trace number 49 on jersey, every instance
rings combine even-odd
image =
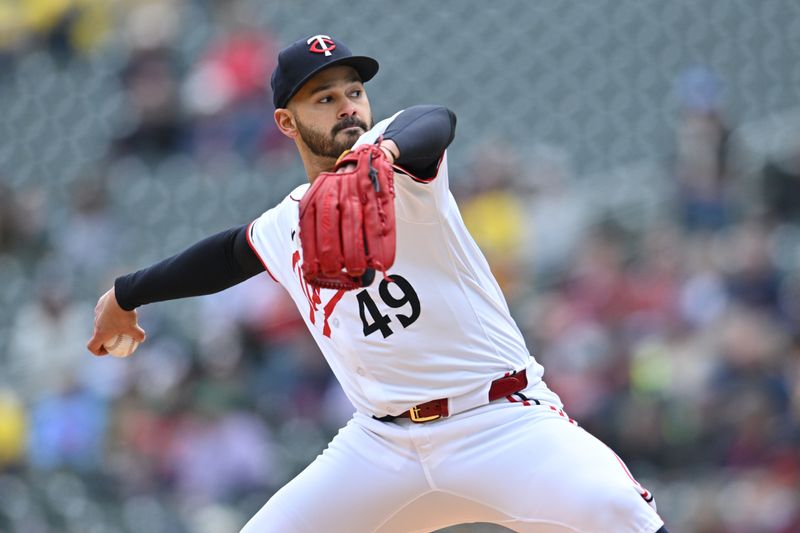
[[[377,291],[381,299],[388,307],[400,310],[408,305],[410,309],[403,309],[402,313],[398,311],[394,316],[404,329],[412,324],[419,318],[421,310],[420,302],[417,293],[409,282],[401,276],[394,274],[389,276],[392,283],[382,280]],[[369,292],[365,289],[356,294],[359,307],[359,312],[362,323],[364,336],[368,336],[379,330],[385,339],[395,332],[390,325],[392,321],[389,314],[382,314]],[[390,289],[391,284],[402,292],[402,296],[395,296]]]

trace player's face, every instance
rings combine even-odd
[[[303,86],[292,99],[288,107],[293,113],[300,138],[314,154],[321,157],[338,158],[344,150],[351,148],[355,141],[373,125],[369,102],[362,83],[356,71],[350,67],[342,66],[327,69],[317,74]]]

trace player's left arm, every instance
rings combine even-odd
[[[391,153],[394,164],[408,171],[409,175],[421,180],[430,180],[436,177],[439,164],[444,152],[454,138],[456,125],[456,116],[451,110],[443,106],[427,105],[421,105],[408,108],[400,113],[385,130],[381,147],[388,149]]]

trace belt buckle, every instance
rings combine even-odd
[[[409,413],[410,417],[413,422],[420,423],[426,422],[434,420],[441,418],[441,414],[437,414],[430,416],[424,417],[420,415],[420,411],[418,406],[410,408]]]

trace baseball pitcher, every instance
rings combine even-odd
[[[342,42],[327,35],[312,35],[281,50],[271,81],[277,127],[295,142],[309,180],[256,220],[200,241],[183,252],[143,270],[120,277],[96,305],[95,330],[87,348],[97,356],[107,353],[103,344],[121,333],[143,341],[135,309],[143,304],[217,292],[265,271],[290,294],[331,368],[355,408],[355,414],[319,457],[270,499],[242,530],[247,533],[392,532],[430,531],[458,523],[493,522],[521,532],[666,533],[651,493],[641,486],[611,449],[578,426],[542,379],[543,369],[529,352],[484,257],[465,228],[450,189],[446,149],[455,136],[456,116],[445,107],[424,105],[407,108],[374,125],[364,84],[378,72],[377,60],[352,54]]]

